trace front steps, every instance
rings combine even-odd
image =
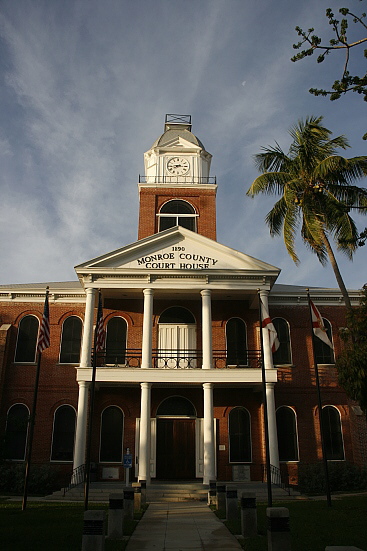
[[[161,502],[198,501],[206,501],[208,494],[208,487],[204,486],[201,482],[181,482],[163,483],[155,482],[147,486],[146,494],[148,503]],[[89,501],[102,503],[109,501],[109,495],[112,493],[122,493],[124,485],[122,482],[95,482],[90,484],[89,491]],[[262,502],[267,502],[267,487],[266,483],[257,482],[241,483],[230,482],[228,483],[237,486],[239,499],[241,496],[241,492],[245,490],[255,492],[257,497],[257,501]],[[68,491],[64,497],[63,493],[63,489],[44,498],[51,501],[84,501],[84,487],[81,485]],[[296,497],[301,494],[291,489],[290,497],[286,491],[272,485],[273,500],[284,500]]]

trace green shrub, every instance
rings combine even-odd
[[[57,475],[54,470],[47,465],[31,465],[28,487],[28,492],[31,494],[45,495],[50,493],[59,488],[57,480]],[[24,487],[25,467],[25,463],[10,463],[4,462],[0,464],[0,491],[21,495],[23,492]]]
[[[367,470],[361,468],[356,465],[344,461],[342,462],[328,462],[329,483],[331,492],[336,492],[341,491],[346,492],[350,492],[367,489]],[[299,465],[298,485],[300,492],[306,494],[321,494],[326,492],[324,467],[322,462],[317,464]]]

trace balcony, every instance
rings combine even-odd
[[[216,177],[214,176],[207,177],[181,176],[168,176],[164,175],[160,176],[155,176],[139,175],[139,183],[146,184],[186,184],[190,185],[201,184],[216,184]]]
[[[161,370],[168,369],[193,370],[202,368],[202,351],[196,350],[160,350],[156,349],[152,351],[152,368]],[[261,368],[261,355],[259,350],[247,350],[246,356],[241,358],[229,357],[226,351],[215,350],[213,353],[213,368],[218,369],[256,369]],[[126,349],[125,353],[110,353],[106,354],[106,352],[97,353],[97,368],[127,368],[132,369],[141,367],[141,349]]]

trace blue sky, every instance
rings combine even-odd
[[[75,280],[74,265],[137,240],[138,176],[143,173],[143,154],[163,131],[165,113],[192,114],[193,130],[213,156],[211,172],[218,180],[218,241],[281,268],[280,283],[337,287],[331,267],[323,268],[301,242],[297,248],[301,263],[297,268],[287,254],[281,237],[271,238],[263,219],[276,199],[271,197],[248,198],[245,193],[257,175],[252,156],[276,141],[287,151],[289,144],[288,130],[299,118],[320,114],[333,135],[346,134],[352,147],[344,154],[349,157],[366,154],[366,144],[360,137],[366,132],[366,104],[361,97],[347,96],[336,102],[308,94],[309,87],[326,87],[339,77],[343,59],[334,55],[318,66],[312,57],[292,64],[293,43],[299,41],[294,26],[313,27],[323,35],[329,33],[324,15],[326,7],[366,11],[366,0],[306,0],[169,0],[2,0],[0,8],[0,96],[1,104],[0,141],[1,170],[0,175],[1,199],[0,284]],[[347,287],[360,288],[367,280],[366,247],[358,250],[352,263],[342,255],[337,256]],[[362,50],[353,54],[352,69],[366,71]],[[367,226],[367,218],[355,216],[360,230]]]

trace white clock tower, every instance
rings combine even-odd
[[[186,184],[193,185],[205,183],[209,183],[209,178],[210,166],[212,155],[206,151],[202,143],[191,131],[191,115],[166,115],[164,133],[158,138],[144,156],[146,182],[157,184]]]
[[[215,202],[217,185],[215,177],[210,177],[210,166],[212,155],[206,151],[204,145],[191,131],[191,115],[167,114],[165,120],[165,131],[144,155],[145,175],[139,177],[140,211],[139,216],[139,239],[144,238],[170,227],[182,226],[212,239],[216,239],[216,207]]]

